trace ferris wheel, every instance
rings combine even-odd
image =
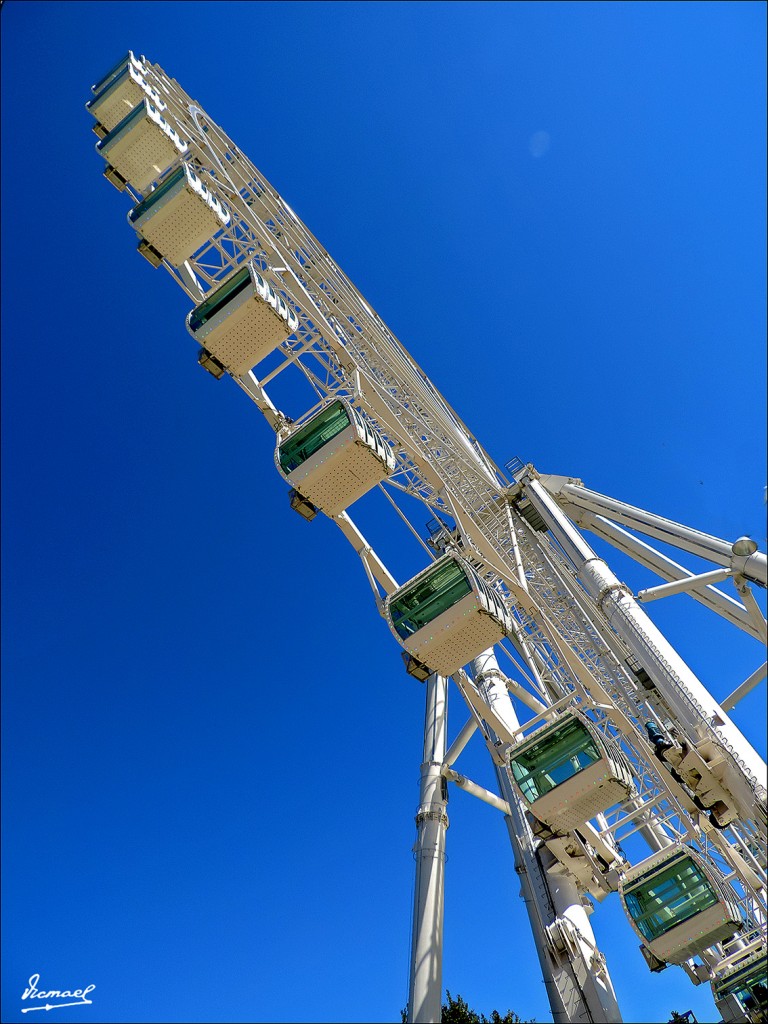
[[[334,522],[359,557],[377,609],[400,649],[406,672],[425,684],[426,710],[418,825],[408,1021],[429,1022],[441,1019],[444,874],[449,782],[503,813],[554,1021],[622,1021],[607,959],[596,943],[589,915],[605,899],[619,900],[650,972],[679,968],[694,985],[709,984],[723,1022],[762,1021],[766,1013],[766,765],[727,714],[767,675],[765,661],[722,703],[718,703],[644,611],[644,604],[682,591],[764,646],[767,626],[752,588],[766,586],[766,557],[748,537],[722,540],[590,489],[579,479],[544,474],[518,459],[499,467],[301,220],[227,135],[159,66],[129,51],[92,89],[89,109],[105,176],[131,202],[127,218],[142,256],[167,271],[192,302],[185,329],[196,344],[199,364],[216,379],[230,376],[275,430],[274,463],[293,511],[309,521],[321,513]],[[423,550],[423,568],[399,584],[349,514],[352,505],[375,488],[384,493],[396,526],[415,537]],[[589,544],[587,530],[659,576],[659,585],[633,594]],[[499,786],[494,794],[453,767],[475,732],[485,743]],[[299,376],[312,400],[306,407],[282,410],[269,395],[282,376]],[[449,742],[446,715],[449,682],[466,703],[467,722]],[[652,540],[712,564],[706,572],[691,572],[653,545]],[[511,696],[530,713],[521,722]],[[735,584],[736,598],[716,585]]]

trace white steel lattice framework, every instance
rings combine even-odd
[[[196,305],[249,260],[286,305],[293,331],[280,346],[280,363],[259,379],[259,367],[233,378],[278,433],[291,421],[273,404],[266,389],[282,373],[303,374],[318,400],[294,422],[301,424],[336,398],[348,400],[394,451],[395,471],[381,486],[403,523],[417,535],[393,496],[404,493],[426,506],[434,520],[425,547],[435,555],[459,550],[505,603],[513,619],[511,642],[520,680],[507,679],[491,650],[452,676],[469,709],[470,719],[447,751],[444,726],[445,682],[433,674],[427,681],[428,715],[418,828],[419,894],[416,901],[409,1020],[439,1020],[442,925],[442,866],[445,836],[445,779],[456,784],[504,812],[555,1021],[621,1019],[607,970],[582,905],[583,893],[600,901],[615,890],[628,863],[623,846],[640,837],[650,853],[680,842],[697,851],[727,888],[742,917],[740,933],[682,964],[693,983],[716,982],[746,957],[765,950],[766,910],[765,763],[641,609],[640,603],[665,595],[663,586],[634,597],[587,544],[575,522],[607,540],[740,628],[764,643],[766,624],[749,587],[766,584],[766,557],[746,545],[722,541],[589,491],[578,480],[543,476],[518,461],[502,472],[305,225],[216,123],[157,65],[128,54],[131,74],[180,144],[143,191],[108,167],[107,176],[138,203],[183,161],[230,219],[181,266],[162,264]],[[579,708],[607,740],[618,743],[631,764],[635,784],[631,798],[564,835],[537,823],[526,811],[509,771],[508,752],[531,728],[569,708]],[[496,766],[501,796],[490,794],[451,768],[471,734],[479,728]],[[360,556],[380,610],[398,584],[345,511],[333,519]],[[712,561],[719,568],[698,577],[629,532],[627,526]],[[717,1001],[725,1020],[750,1020],[732,998]],[[765,675],[764,664],[725,703],[729,708]],[[510,691],[534,713],[521,727],[511,706]],[[728,597],[712,584],[732,576],[743,602]],[[668,741],[662,757],[647,723]]]

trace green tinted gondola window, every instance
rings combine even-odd
[[[550,732],[520,754],[512,754],[510,762],[514,777],[526,800],[531,803],[600,759],[602,754],[587,728],[578,719],[572,718]]]
[[[470,583],[460,563],[452,559],[438,566],[419,581],[404,588],[401,594],[391,601],[389,610],[393,626],[402,639],[406,639],[428,624],[472,591]]]
[[[675,926],[718,903],[718,897],[705,875],[692,858],[684,856],[664,868],[633,884],[625,891],[624,896],[629,913],[643,936],[649,941],[656,939]]]
[[[729,989],[739,1000],[747,1011],[753,1014],[755,1018],[759,1015],[764,1017],[768,1008],[768,970],[765,963],[757,965],[735,985]]]
[[[120,82],[128,76],[129,72],[127,63],[120,73],[116,75],[103,86],[99,90],[87,104],[89,108],[99,102],[108,92],[117,87]]]
[[[223,285],[213,292],[211,296],[195,309],[190,316],[189,325],[192,332],[196,331],[220,311],[223,306],[243,290],[250,283],[250,273],[247,265],[239,270]]]
[[[166,194],[180,181],[186,178],[184,166],[180,166],[171,174],[156,188],[137,204],[137,206],[129,213],[129,218],[133,223],[137,220],[145,213]]]
[[[747,966],[717,983],[715,990],[715,999],[721,999],[730,994],[736,996],[742,1005],[750,1013],[750,1020],[764,1019],[768,1005],[768,964],[763,958]]]
[[[323,446],[349,426],[350,422],[349,415],[343,403],[337,401],[330,404],[284,442],[279,448],[279,460],[282,468],[286,474],[291,473]]]
[[[96,83],[92,87],[92,91],[97,94],[108,86],[113,78],[127,65],[131,57],[130,50],[126,55],[112,67],[109,72],[105,75]]]

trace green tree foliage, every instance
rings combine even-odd
[[[496,1010],[492,1010],[490,1018],[478,1013],[470,1008],[464,999],[459,994],[455,999],[451,996],[450,991],[446,990],[447,1001],[442,1005],[441,1020],[442,1024],[535,1024],[535,1021],[523,1022],[521,1018],[511,1010],[507,1010],[506,1014],[502,1015]],[[405,1024],[407,1017],[407,1010],[401,1010],[401,1021]]]

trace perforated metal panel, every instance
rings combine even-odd
[[[327,515],[336,516],[387,476],[387,469],[371,447],[359,439],[355,426],[351,425],[287,477],[291,484]]]
[[[239,305],[204,337],[204,346],[215,356],[235,375],[240,376],[248,372],[289,336],[289,328],[270,305],[255,295]]]
[[[439,674],[448,676],[503,638],[507,633],[497,620],[487,613],[476,595],[470,594],[403,643],[404,648]]]
[[[178,192],[159,207],[155,213],[143,220],[139,229],[142,235],[172,264],[178,266],[182,264],[223,226],[216,214],[200,195],[182,185]]]
[[[111,165],[140,191],[144,192],[153,180],[179,156],[179,151],[171,140],[154,121],[147,117],[139,120],[125,136],[116,140],[104,154]]]
[[[105,128],[110,131],[143,99],[144,92],[134,79],[128,76],[127,80],[122,83],[89,108],[91,112]]]
[[[657,939],[646,944],[653,954],[661,960],[671,963],[680,964],[717,942],[723,941],[734,934],[738,927],[729,913],[721,904],[716,904],[674,927]]]
[[[626,799],[632,787],[626,779],[616,777],[616,771],[608,760],[601,760],[582,770],[533,802],[530,808],[535,817],[560,831],[570,831],[617,803]]]

